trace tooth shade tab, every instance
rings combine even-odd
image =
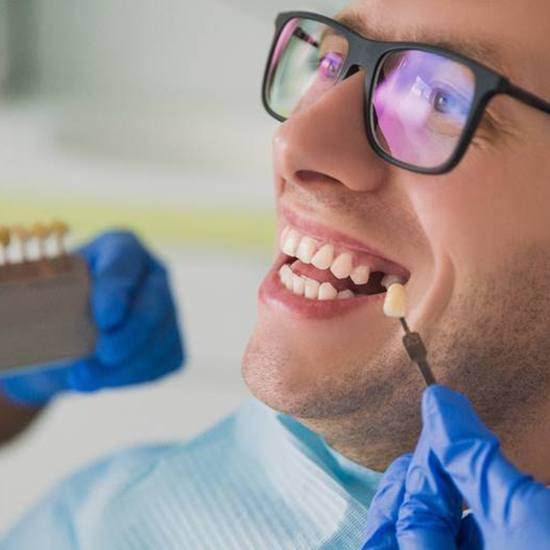
[[[384,288],[389,289],[392,285],[396,284],[403,285],[405,284],[405,280],[401,277],[397,275],[390,274],[385,276],[384,277],[381,282],[381,284]]]
[[[402,284],[394,283],[388,288],[385,299],[384,306],[384,313],[387,317],[400,319],[405,318],[407,314],[406,293],[405,288]]]

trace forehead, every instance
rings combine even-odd
[[[451,49],[464,52],[471,57],[502,72],[517,83],[546,95],[550,94],[550,40],[550,1],[546,0],[356,0],[341,12],[343,16],[351,16],[362,23],[364,34],[379,39],[417,41],[432,43],[443,43]]]

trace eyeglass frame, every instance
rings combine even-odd
[[[365,71],[363,102],[363,115],[368,141],[378,156],[395,166],[417,173],[431,175],[441,175],[452,171],[462,160],[481,121],[486,108],[491,99],[498,95],[508,95],[531,107],[550,115],[550,103],[534,94],[514,84],[505,76],[466,56],[441,47],[419,42],[393,41],[379,41],[366,38],[338,21],[326,16],[306,11],[282,12],[277,16],[275,34],[267,62],[262,84],[262,103],[267,112],[282,123],[290,118],[278,114],[270,107],[267,92],[273,57],[283,30],[292,19],[302,19],[311,20],[324,24],[342,34],[347,40],[349,49],[344,63],[335,85],[349,78],[351,70],[358,67]],[[467,66],[473,73],[475,80],[475,90],[470,113],[458,142],[448,161],[434,168],[425,168],[401,161],[395,158],[381,147],[374,135],[374,118],[370,113],[374,109],[373,98],[375,86],[378,82],[379,73],[387,56],[395,52],[411,50],[435,54]]]

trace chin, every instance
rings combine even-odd
[[[332,418],[353,413],[360,409],[376,406],[384,399],[395,384],[393,377],[403,369],[399,332],[395,331],[389,338],[387,331],[371,331],[359,330],[360,336],[346,324],[344,331],[339,324],[319,322],[308,330],[286,319],[282,319],[269,310],[260,307],[260,319],[250,340],[243,359],[243,377],[249,389],[254,396],[275,410],[302,419]],[[389,353],[389,349],[398,350],[397,357]]]
[[[242,366],[242,372],[244,380],[251,393],[258,399],[273,409],[292,416],[301,416],[308,408],[308,384],[300,383],[305,377],[305,373],[300,372],[303,365],[295,359],[287,346],[279,345],[270,338],[265,338],[261,327],[257,327],[250,340],[244,355]]]

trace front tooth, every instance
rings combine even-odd
[[[350,299],[355,297],[355,293],[353,291],[349,290],[345,290],[338,293],[338,298],[339,300],[343,300]]]
[[[314,299],[318,299],[319,294],[320,282],[307,278],[305,280],[305,297],[312,300]]]
[[[297,248],[299,244],[300,240],[300,236],[296,230],[290,230],[287,234],[283,245],[282,250],[286,255],[291,256],[295,256]]]
[[[282,282],[283,284],[287,289],[292,291],[293,285],[293,277],[294,275],[291,269],[288,265],[286,265],[282,274]]]
[[[384,277],[381,282],[381,286],[382,286],[387,289],[389,289],[392,285],[396,284],[403,285],[405,281],[401,276],[395,275],[390,274],[385,276]]]
[[[338,291],[331,284],[327,282],[320,285],[318,297],[319,300],[332,300],[336,299],[338,295]]]
[[[281,233],[280,238],[280,246],[281,250],[282,250],[286,241],[286,237],[287,237],[290,230],[290,226],[286,226]]]
[[[315,253],[316,247],[316,242],[312,239],[308,237],[303,237],[297,249],[296,256],[300,261],[306,264],[310,264]]]
[[[353,264],[352,255],[349,253],[342,253],[334,260],[330,267],[331,272],[339,279],[344,279],[350,276],[353,269]]]
[[[302,296],[304,295],[305,287],[305,282],[303,278],[295,274],[293,274],[292,283],[292,289],[293,293],[297,295]]]
[[[288,285],[289,278],[292,277],[292,271],[288,264],[286,264],[281,267],[279,273],[282,284],[286,286]]]
[[[404,286],[400,284],[394,283],[388,289],[385,300],[383,309],[386,316],[394,318],[406,318],[406,294]]]
[[[315,267],[321,270],[329,269],[334,259],[334,248],[331,244],[326,244],[318,250],[318,252],[312,257],[311,264]]]
[[[350,276],[353,282],[357,285],[363,285],[368,283],[370,276],[370,268],[367,266],[358,266],[351,272]]]
[[[291,293],[293,284],[294,274],[291,274],[286,277],[283,284],[286,286],[287,290],[290,290]]]

